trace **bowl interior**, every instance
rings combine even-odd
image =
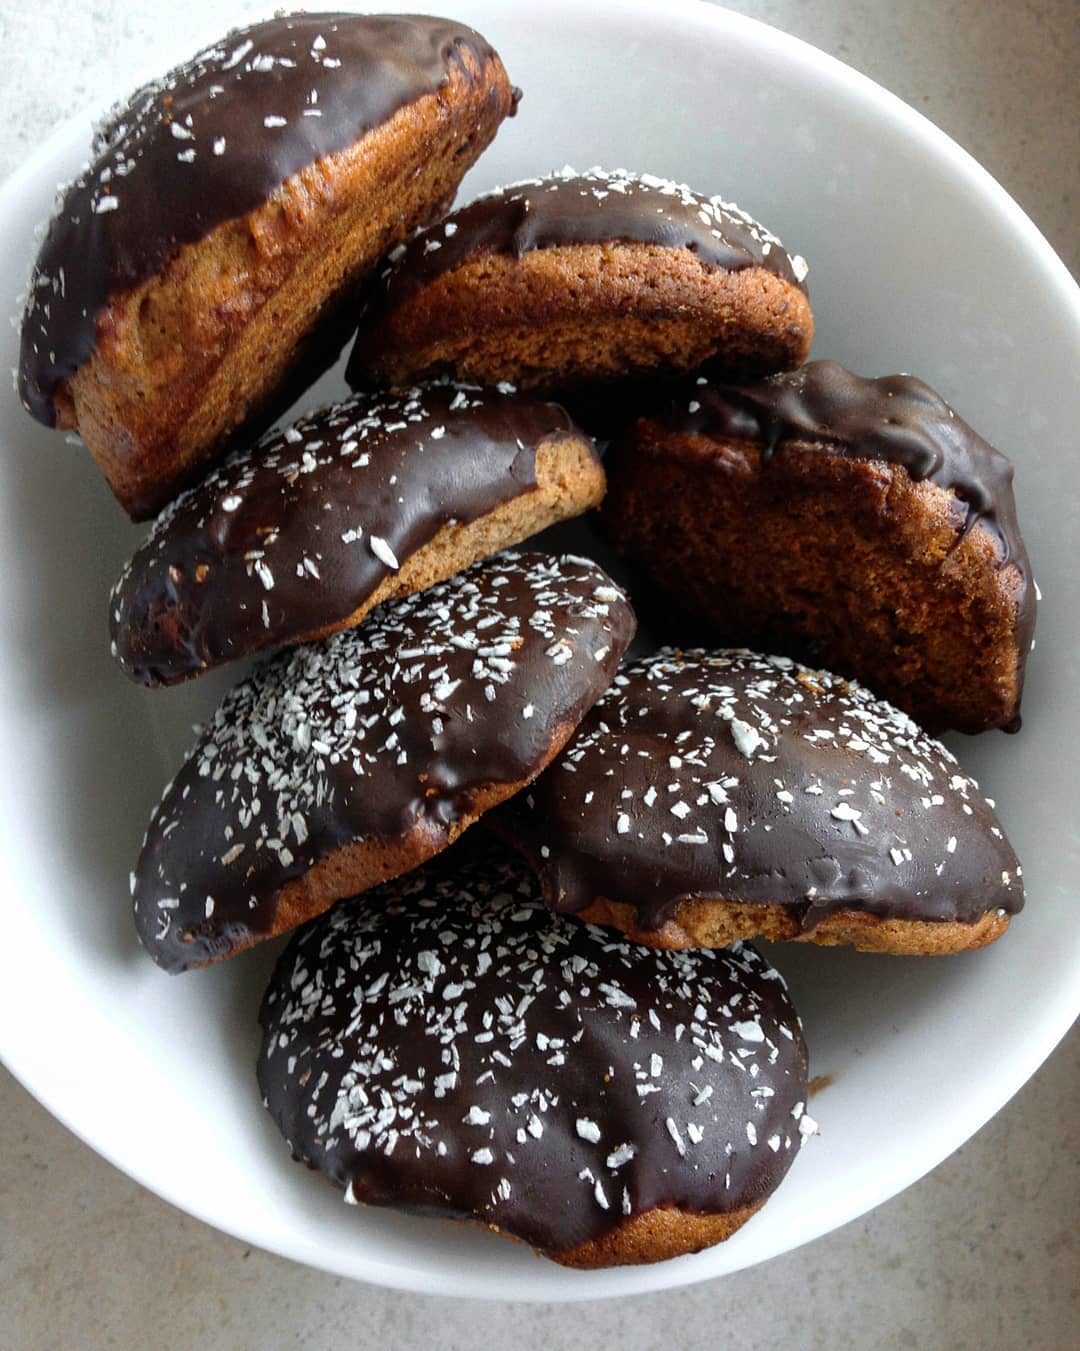
[[[462,195],[570,163],[651,170],[739,202],[810,260],[817,356],[831,356],[868,375],[908,369],[925,377],[1016,464],[1020,514],[1044,594],[1021,734],[956,740],[953,747],[992,795],[1025,867],[1029,904],[1004,940],[984,953],[923,962],[781,946],[770,953],[792,984],[811,1046],[812,1073],[831,1080],[811,1106],[821,1127],[768,1207],[732,1240],[708,1253],[652,1268],[569,1273],[476,1231],[343,1206],[337,1194],[293,1163],[259,1103],[253,1075],[257,1005],[277,944],[222,967],[170,980],[137,948],[126,884],[151,807],[233,672],[161,693],[130,687],[108,657],[105,606],[109,585],[142,532],[128,524],[86,454],[28,420],[8,386],[0,392],[0,560],[8,601],[0,664],[0,865],[10,936],[0,993],[0,1042],[8,1065],[57,1115],[107,1157],[176,1204],[252,1242],[338,1273],[433,1293],[563,1300],[644,1291],[723,1274],[797,1246],[879,1203],[931,1168],[977,1129],[1032,1073],[1077,1013],[1080,931],[1069,922],[1078,858],[1071,780],[1077,731],[1077,623],[1068,598],[1075,580],[1077,463],[1071,442],[1079,421],[1080,309],[1074,284],[1019,209],[951,142],[882,90],[815,51],[757,24],[704,5],[618,2],[505,6],[455,1],[451,11],[480,28],[498,48],[526,99],[467,181]],[[88,126],[62,128],[0,193],[9,244],[0,260],[0,291],[12,298],[24,284],[35,224],[47,215],[55,188],[84,158]],[[309,405],[345,390],[337,371],[306,398]],[[16,365],[17,332],[0,334],[6,368]]]

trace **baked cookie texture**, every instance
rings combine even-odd
[[[721,946],[750,936],[853,946],[861,950],[916,955],[948,953],[982,946],[1000,935],[1023,903],[1022,871],[990,804],[944,746],[928,737],[903,713],[852,682],[778,657],[735,650],[666,650],[625,666],[546,774],[492,820],[499,832],[520,849],[539,876],[547,902],[554,910],[618,928],[635,941],[660,947]]]
[[[600,504],[605,476],[595,448],[559,405],[493,390],[445,386],[406,390],[380,399],[362,396],[317,411],[232,457],[165,509],[115,585],[109,609],[113,650],[124,672],[143,685],[169,684],[243,656],[319,637],[360,622],[376,605],[431,586],[549,526]]]
[[[904,709],[931,731],[1019,727],[1024,670],[1035,622],[1035,586],[1016,515],[1012,464],[986,442],[925,383],[905,375],[866,380],[824,360],[751,384],[722,385],[700,377],[684,386],[664,411],[641,419],[620,438],[607,457],[610,486],[603,521],[621,552],[662,592],[664,609],[707,621],[696,635],[781,650],[856,677]]]
[[[546,911],[534,883],[514,859],[473,853],[462,860],[461,846],[444,862],[335,909],[297,935],[277,966],[261,1009],[263,1040],[257,1073],[265,1102],[296,1158],[325,1174],[351,1201],[478,1222],[570,1267],[595,1267],[655,1261],[699,1250],[728,1236],[773,1194],[814,1123],[806,1114],[806,1049],[782,978],[752,947],[673,954],[619,942],[603,929],[561,921]]]
[[[39,254],[23,322],[18,391],[37,420],[79,432],[129,514],[141,520],[159,510],[249,416],[262,413],[288,374],[320,341],[317,329],[355,282],[392,244],[448,209],[461,178],[515,106],[515,94],[495,51],[473,30],[440,18],[327,14],[284,16],[237,31],[137,93],[95,133],[89,168],[64,192]],[[328,361],[345,340],[337,314]]]
[[[318,915],[334,902],[413,869],[451,843],[481,815],[528,783],[558,751],[609,682],[635,628],[625,596],[595,563],[571,557],[507,553],[475,565],[450,581],[382,608],[367,624],[273,658],[229,692],[154,812],[132,880],[136,928],[153,959],[172,972],[220,960]]]
[[[372,381],[396,384],[443,372],[487,383],[508,380],[525,387],[554,389],[639,372],[694,369],[709,360],[756,374],[798,365],[809,351],[814,326],[805,288],[806,263],[789,256],[777,238],[735,206],[653,175],[594,169],[580,176],[569,171],[507,187],[478,199],[400,245],[371,291],[346,376],[358,387]]]

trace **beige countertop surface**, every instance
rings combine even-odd
[[[1080,1037],[1074,1029],[1038,1074],[988,1126],[925,1179],[871,1214],[816,1242],[747,1272],[665,1294],[574,1305],[483,1304],[403,1294],[331,1277],[248,1247],[184,1215],[125,1177],[60,1126],[9,1076],[0,1070],[0,1348],[406,1348],[539,1347],[822,1348],[1072,1348],[1080,1345]],[[1021,203],[1076,275],[1080,268],[1080,11],[1075,0],[758,0],[729,6],[776,25],[840,57],[906,99],[971,151]],[[54,124],[123,91],[157,50],[180,47],[186,33],[267,13],[269,6],[189,0],[178,8],[100,0],[74,8],[58,0],[0,1],[0,178],[19,165]]]

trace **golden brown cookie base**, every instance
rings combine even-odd
[[[658,1207],[628,1219],[608,1233],[563,1252],[541,1254],[564,1266],[580,1269],[595,1269],[618,1266],[648,1264],[699,1252],[726,1240],[761,1208],[765,1201],[725,1214],[697,1214],[672,1207]]]
[[[612,243],[537,248],[516,259],[496,255],[474,258],[441,276],[388,315],[360,340],[354,362],[390,384],[405,383],[439,371],[489,384],[505,380],[526,388],[548,387],[637,370],[690,370],[713,357],[742,371],[762,373],[795,367],[807,357],[814,327],[808,300],[802,290],[762,267],[730,272],[706,268],[691,251],[648,244]]]
[[[437,217],[448,206],[464,173],[488,144],[511,105],[510,85],[500,62],[489,62],[475,88],[463,71],[453,68],[447,86],[408,105],[347,149],[320,160],[290,178],[266,205],[217,228],[197,243],[183,247],[161,274],[113,300],[98,316],[98,337],[93,356],[56,395],[58,426],[78,429],[124,507],[137,520],[153,514],[224,444],[230,434],[274,394],[329,302],[414,227]]]
[[[359,624],[368,613],[382,603],[422,591],[461,572],[471,564],[521,542],[556,523],[578,516],[600,504],[605,492],[605,472],[591,445],[578,437],[561,437],[543,442],[536,452],[536,490],[501,505],[477,520],[467,524],[447,524],[434,537],[403,562],[400,570],[390,575],[360,607],[336,623],[297,637],[296,642],[310,641]]]
[[[325,912],[338,901],[356,895],[416,869],[455,842],[480,817],[530,784],[560,751],[577,726],[573,722],[559,727],[547,753],[533,774],[515,782],[488,785],[472,793],[468,810],[444,828],[430,819],[419,824],[403,839],[392,841],[373,839],[357,841],[319,859],[306,873],[286,885],[279,891],[272,925],[265,931],[233,934],[231,946],[214,957],[212,962],[192,962],[185,971],[231,958],[265,940],[285,933]]]
[[[698,1253],[728,1239],[762,1208],[768,1197],[759,1202],[728,1213],[702,1214],[681,1210],[673,1206],[659,1206],[623,1221],[614,1228],[595,1239],[586,1241],[573,1248],[557,1252],[536,1248],[536,1254],[566,1267],[582,1270],[592,1270],[631,1265],[645,1265]],[[523,1241],[492,1224],[482,1226],[498,1237],[517,1242]],[[457,1223],[474,1224],[478,1221],[462,1220]]]
[[[723,948],[739,940],[761,938],[771,941],[795,941],[827,946],[851,946],[860,951],[906,956],[944,955],[981,948],[998,939],[1008,928],[1010,917],[996,910],[986,912],[971,924],[940,921],[921,921],[882,917],[854,908],[842,908],[822,917],[812,929],[805,930],[788,906],[778,903],[746,903],[734,901],[697,899],[680,902],[675,914],[659,929],[639,928],[635,906],[599,897],[575,916],[582,921],[618,928],[629,940],[659,949]]]
[[[704,618],[725,639],[797,656],[857,678],[905,710],[931,732],[952,728],[969,732],[1016,725],[1022,663],[1016,629],[1023,581],[1013,564],[1002,565],[1000,542],[980,523],[965,531],[968,509],[952,491],[926,480],[914,483],[903,466],[853,458],[803,443],[785,445],[764,468],[759,448],[750,442],[721,443],[706,437],[666,434],[659,424],[643,419],[608,460],[610,488],[604,519],[619,548],[683,609]]]
[[[581,1270],[594,1270],[632,1265],[645,1265],[699,1253],[728,1239],[764,1206],[767,1197],[754,1204],[726,1213],[697,1213],[663,1205],[624,1220],[614,1228],[596,1238],[558,1252],[534,1247],[535,1254],[566,1267]],[[466,1218],[451,1221],[466,1226],[480,1225],[497,1237],[519,1243],[524,1241],[493,1224]]]

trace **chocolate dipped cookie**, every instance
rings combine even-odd
[[[687,384],[664,411],[640,419],[610,450],[604,521],[619,549],[663,593],[663,606],[706,621],[698,634],[788,652],[856,677],[904,709],[931,731],[1018,728],[1024,669],[1034,630],[1036,591],[1017,521],[1012,466],[923,382],[907,375],[866,380],[824,360],[756,383],[721,385],[701,377]]]
[[[594,169],[579,176],[571,170],[490,192],[397,247],[379,282],[373,284],[347,375],[356,386],[372,380],[395,384],[442,372],[490,383],[505,379],[526,387],[562,388],[630,373],[690,370],[709,360],[756,374],[797,366],[809,352],[813,327],[802,258],[791,258],[777,238],[735,206],[651,175]]]
[[[132,880],[136,926],[144,944],[159,965],[176,972],[224,958],[318,915],[336,901],[411,870],[451,843],[478,817],[528,783],[560,748],[609,683],[635,626],[626,597],[596,564],[578,558],[510,553],[475,565],[450,581],[384,607],[368,624],[283,654],[260,667],[227,695],[154,812]]]
[[[125,672],[140,684],[170,684],[242,656],[319,637],[356,624],[382,602],[421,590],[554,523],[599,505],[605,477],[593,444],[558,405],[477,388],[438,386],[377,398],[360,396],[318,411],[231,458],[166,508],[114,587],[110,610],[113,651]]]
[[[656,1261],[699,1250],[727,1238],[764,1203],[782,1180],[813,1122],[805,1113],[807,1061],[800,1024],[781,977],[754,949],[664,953],[619,942],[603,929],[563,922],[546,911],[533,882],[513,860],[481,855],[458,864],[431,867],[332,911],[297,935],[279,962],[260,1010],[263,1038],[257,1077],[267,1106],[296,1158],[323,1173],[352,1202],[478,1222],[567,1266],[589,1268]]]
[[[587,921],[615,926],[635,941],[659,947],[716,947],[749,937],[852,945],[861,950],[930,956],[980,947],[999,937],[1024,902],[1021,869],[989,803],[946,748],[923,733],[905,714],[853,683],[780,657],[732,651],[663,651],[624,667],[548,772],[496,818],[499,831],[520,848],[538,874],[549,906]]]
[[[291,369],[313,355],[329,365],[347,336],[348,314],[325,321],[350,287],[398,240],[447,209],[462,177],[514,107],[515,96],[497,54],[474,30],[442,18],[321,13],[283,16],[232,32],[118,107],[95,134],[88,167],[62,195],[37,260],[23,322],[18,392],[36,420],[79,432],[124,506],[135,519],[153,515],[246,419],[265,412]]]

